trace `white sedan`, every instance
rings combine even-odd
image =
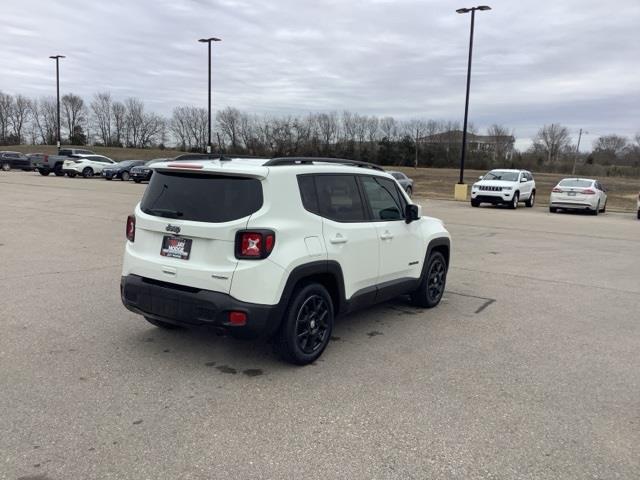
[[[101,174],[103,169],[108,166],[118,164],[113,159],[99,155],[87,155],[89,154],[75,157],[71,157],[63,162],[63,172],[67,174],[70,177],[74,177],[79,174],[86,178],[92,177],[97,174]]]
[[[556,213],[559,209],[566,210],[585,210],[594,215],[606,211],[607,195],[605,187],[597,180],[580,178],[567,178],[562,180],[554,187],[550,196],[549,209],[550,213]]]

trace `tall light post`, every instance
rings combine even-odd
[[[582,127],[579,132],[579,136],[574,157],[574,159],[572,171],[572,175],[575,175],[577,161],[579,154],[579,149],[582,135],[584,134],[588,134],[590,132],[583,132],[583,131]]]
[[[56,78],[57,100],[57,148],[60,149],[61,144],[60,121],[60,99],[59,76],[59,59],[67,57],[61,55],[55,55],[48,58],[55,59],[56,63]]]
[[[208,44],[208,134],[207,153],[212,153],[211,131],[212,133],[211,122],[212,96],[211,85],[211,48],[212,42],[218,42],[222,40],[218,38],[213,37],[209,38],[198,39],[199,42]]]
[[[466,86],[466,94],[464,118],[460,171],[459,185],[464,185],[463,176],[464,178],[464,166],[466,155],[467,135],[468,115],[470,88],[471,72],[473,45],[475,14],[476,10],[484,11],[491,10],[491,7],[484,5],[468,8],[461,8],[456,10],[457,13],[464,14],[471,12],[471,18],[470,35],[468,59],[467,79]],[[466,187],[462,188],[457,188],[456,192],[460,192],[464,189],[464,199],[466,199]]]

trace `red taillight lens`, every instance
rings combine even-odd
[[[44,163],[48,163],[48,155],[44,155],[43,159],[44,161]]]
[[[590,189],[586,189],[582,191],[583,194],[588,195],[592,195],[596,193],[594,190]]]
[[[135,240],[135,223],[136,225],[135,216],[133,215],[129,215],[127,219],[126,230],[126,236],[129,241],[134,242]]]
[[[562,188],[556,187],[554,188],[553,188],[552,192],[557,193],[561,193],[563,192]]]
[[[256,230],[254,231],[239,231],[236,235],[236,245],[235,250],[237,259],[264,259],[271,253],[275,245],[275,232],[268,230]]]
[[[236,326],[242,326],[246,325],[247,319],[247,314],[244,312],[236,311],[233,311],[229,312],[229,324]]]
[[[262,249],[262,235],[258,233],[242,233],[241,248],[241,255],[251,257],[260,257]]]

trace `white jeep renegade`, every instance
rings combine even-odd
[[[154,173],[142,199],[127,222],[127,237],[121,283],[121,297],[125,306],[158,327],[209,326],[239,336],[272,335],[282,356],[291,363],[308,364],[319,357],[329,341],[335,316],[407,293],[417,306],[435,307],[443,296],[450,257],[450,236],[440,220],[421,216],[421,208],[413,203],[392,176],[371,164],[346,160],[298,158],[255,159],[227,158],[193,162],[166,162],[153,164]]]

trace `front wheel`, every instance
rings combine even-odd
[[[89,178],[93,177],[94,173],[93,169],[89,167],[87,167],[83,169],[82,174],[84,178]]]
[[[141,183],[141,180],[139,179],[134,179],[134,182],[137,184]]]
[[[442,298],[446,286],[447,266],[446,260],[443,254],[437,251],[432,253],[429,257],[425,274],[417,290],[411,294],[411,299],[414,304],[421,307],[432,308],[438,305]]]
[[[332,332],[334,317],[333,303],[329,294],[325,287],[317,283],[313,283],[298,289],[292,296],[276,339],[279,353],[285,361],[299,365],[304,365],[314,362],[322,354],[328,343]]]
[[[67,172],[67,176],[70,178],[75,178],[77,174],[76,172]]]
[[[555,213],[557,212],[557,208],[555,207],[549,207],[549,212],[551,213]]]
[[[515,192],[511,203],[510,206],[511,209],[517,209],[519,201],[519,193],[517,192]]]
[[[529,208],[533,207],[535,204],[535,191],[532,191],[532,192],[529,198],[525,203],[525,206]]]
[[[471,206],[474,207],[478,207],[480,206],[480,202],[476,200],[473,200],[472,198],[471,202]]]
[[[3,171],[7,172],[11,170],[11,167],[9,163],[3,163],[1,167],[2,171]]]
[[[39,174],[43,176],[47,176],[51,173],[50,170],[46,169],[38,169]]]
[[[128,181],[130,178],[129,172],[125,171],[123,171],[120,178],[121,178],[122,181]]]

